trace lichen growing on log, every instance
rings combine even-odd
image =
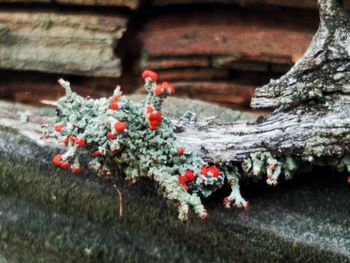
[[[100,176],[112,176],[116,170],[125,174],[125,178],[133,183],[140,177],[149,177],[157,182],[162,193],[166,198],[175,201],[179,208],[179,218],[183,221],[187,220],[190,207],[200,218],[205,219],[208,214],[201,201],[200,197],[207,197],[213,192],[222,187],[226,181],[232,186],[232,194],[225,199],[225,207],[232,203],[238,207],[248,207],[248,203],[241,196],[238,183],[239,179],[235,173],[224,172],[216,166],[222,163],[206,162],[195,153],[189,151],[176,141],[173,131],[173,127],[170,121],[162,115],[161,109],[164,99],[175,92],[174,87],[166,82],[156,85],[157,74],[147,69],[142,75],[148,95],[144,106],[133,103],[122,96],[119,86],[116,88],[112,97],[95,100],[90,98],[85,99],[73,92],[69,83],[63,80],[59,81],[66,91],[66,95],[59,100],[57,110],[57,119],[53,130],[45,130],[45,136],[56,138],[67,146],[68,150],[63,154],[56,154],[52,160],[55,165],[65,169],[69,169],[74,173],[80,173],[79,153],[89,152],[93,157],[88,166]]]

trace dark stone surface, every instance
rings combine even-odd
[[[85,169],[80,175],[73,175],[52,166],[50,159],[57,149],[39,145],[13,128],[3,127],[9,124],[2,117],[0,126],[0,262],[180,262],[350,262],[350,186],[346,184],[346,176],[329,171],[315,171],[311,174],[303,174],[288,182],[283,182],[276,188],[269,187],[262,183],[243,186],[242,193],[251,203],[251,209],[246,211],[234,209],[228,211],[222,207],[222,199],[227,193],[228,189],[223,189],[205,202],[210,216],[207,221],[200,221],[194,217],[185,226],[178,221],[175,209],[159,196],[153,183],[148,180],[143,180],[130,187],[119,177],[111,181],[101,180]],[[125,195],[124,214],[121,218],[118,213],[118,196],[113,186],[114,182]],[[185,101],[180,107],[184,108],[189,101]],[[18,126],[19,131],[27,126]]]

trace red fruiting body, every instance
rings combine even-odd
[[[175,89],[171,84],[168,89],[168,91],[170,95],[174,95],[175,93]]]
[[[158,128],[159,124],[162,120],[162,116],[160,112],[154,112],[149,115],[148,120],[150,124],[150,129],[152,130],[156,130]]]
[[[162,94],[163,92],[163,90],[162,85],[157,85],[154,90],[153,93],[155,96],[158,96]]]
[[[78,172],[79,174],[81,170],[80,167],[75,167],[71,169],[72,173],[77,174]]]
[[[82,138],[76,138],[75,141],[75,143],[81,147],[87,146],[86,145],[86,143],[84,139]]]
[[[188,181],[193,181],[195,178],[194,172],[193,170],[187,169],[185,173],[185,177],[186,177]]]
[[[109,105],[109,109],[114,110],[118,110],[119,109],[119,105],[117,101],[112,101]]]
[[[152,106],[149,104],[146,106],[146,114],[150,114],[154,112],[152,111],[154,111]]]
[[[69,141],[71,142],[75,142],[75,138],[77,138],[73,135],[69,136]]]
[[[214,165],[208,167],[204,166],[201,169],[201,174],[205,176],[209,175],[208,174],[208,173],[212,173],[213,177],[218,177],[220,173],[220,170]]]
[[[58,154],[54,156],[52,160],[52,161],[55,166],[59,166],[61,165],[62,157],[60,154]]]
[[[60,164],[61,168],[66,169],[68,169],[70,165],[69,164],[68,162],[63,162]]]
[[[207,170],[213,174],[213,177],[218,177],[220,173],[219,169],[214,165],[212,166],[210,166]]]
[[[350,177],[347,178],[347,183],[350,184]]]
[[[55,124],[54,128],[56,132],[59,132],[59,134],[64,127],[64,124]]]
[[[158,123],[162,121],[162,116],[160,112],[153,112],[155,113],[151,113],[148,119],[149,119],[150,122],[158,122]]]
[[[66,144],[66,146],[69,142],[69,136],[66,136],[64,140],[64,144]]]
[[[205,176],[207,176],[207,167],[206,166],[202,166],[201,169],[201,174]]]
[[[96,156],[101,156],[102,154],[100,150],[95,150],[92,154]]]
[[[114,125],[115,130],[119,133],[123,132],[126,128],[126,123],[121,121],[117,121]]]
[[[175,89],[172,85],[167,82],[164,82],[161,84],[162,88],[162,92],[166,91],[167,92],[169,93],[167,94],[173,95],[175,93]]]
[[[106,133],[108,134],[106,135],[108,139],[113,140],[111,139],[115,139],[115,135],[110,131]]]
[[[141,77],[144,79],[149,78],[154,82],[157,81],[158,77],[158,75],[154,72],[150,70],[144,70],[142,73]]]
[[[177,150],[177,154],[179,155],[183,155],[185,151],[183,147],[179,147]]]
[[[186,184],[186,182],[189,180],[185,177],[187,176],[181,176],[181,174],[178,178],[178,183],[183,186],[186,191],[188,191],[189,188]]]

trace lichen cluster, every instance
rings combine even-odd
[[[119,87],[115,89],[112,97],[96,99],[82,97],[72,91],[69,82],[59,80],[67,94],[58,101],[56,124],[50,135],[66,145],[67,151],[63,154],[58,154],[53,157],[53,163],[64,169],[69,169],[74,173],[80,173],[79,154],[84,153],[91,154],[92,158],[89,164],[89,168],[97,172],[98,176],[114,176],[113,171],[125,175],[125,179],[134,182],[140,177],[148,177],[155,180],[165,198],[172,200],[178,205],[179,217],[182,221],[187,221],[190,207],[202,219],[207,218],[208,214],[201,201],[201,197],[207,197],[226,183],[230,183],[232,190],[231,195],[224,199],[224,206],[248,207],[248,203],[242,197],[240,193],[237,174],[228,171],[212,163],[208,163],[194,153],[188,151],[178,143],[173,133],[173,127],[170,121],[160,111],[165,98],[175,92],[174,86],[166,82],[157,85],[158,74],[146,69],[142,74],[145,84],[147,95],[144,105],[136,104],[123,97]]]

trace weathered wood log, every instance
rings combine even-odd
[[[2,10],[0,13],[0,68],[4,69],[29,70],[90,76],[103,77],[119,77],[121,72],[120,59],[114,55],[114,48],[126,29],[126,25],[127,19],[123,16],[76,15],[50,12],[15,12]]]

